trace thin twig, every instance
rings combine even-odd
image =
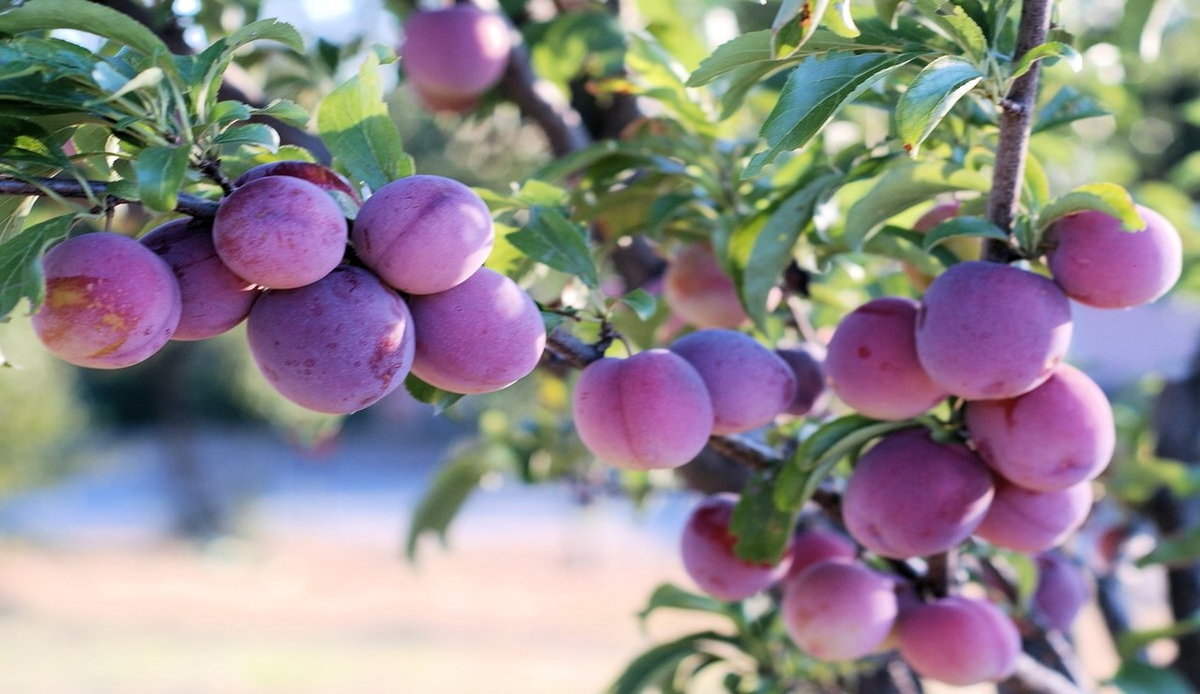
[[[45,195],[47,190],[63,198],[84,199],[88,198],[88,192],[78,181],[43,178],[35,179],[37,184],[16,179],[0,178],[0,195],[33,196]],[[180,192],[175,210],[194,217],[214,217],[220,203]],[[134,204],[138,202],[108,194],[108,183],[89,180],[88,184],[94,195],[104,198],[105,206],[92,211],[98,214],[120,204]]]

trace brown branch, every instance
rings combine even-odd
[[[46,195],[47,191],[64,198],[81,199],[89,198],[87,190],[78,181],[43,178],[35,179],[38,183],[0,177],[0,195],[33,196]],[[214,217],[220,203],[180,192],[175,210],[194,217]],[[90,181],[89,186],[93,194],[104,199],[104,206],[93,210],[96,214],[120,204],[141,204],[136,201],[108,194],[108,183]]]
[[[999,133],[991,192],[988,197],[987,214],[989,220],[1007,232],[1011,232],[1017,209],[1024,172],[1037,92],[1040,68],[1037,62],[1027,72],[1015,80],[1008,94],[1000,104],[999,121]],[[1015,62],[1031,49],[1045,42],[1050,22],[1050,0],[1025,0],[1022,5],[1013,60]],[[985,248],[985,258],[997,262],[1008,262],[1015,257],[1008,243],[990,239]]]
[[[1082,694],[1083,691],[1064,676],[1040,663],[1027,654],[1021,653],[1018,658],[1016,672],[1001,683],[999,688],[1006,694]]]
[[[581,117],[565,100],[556,94],[552,85],[539,80],[533,72],[528,53],[523,45],[518,44],[514,48],[499,87],[502,93],[519,107],[522,114],[537,123],[546,136],[554,156],[560,157],[586,147],[592,141],[583,127]]]

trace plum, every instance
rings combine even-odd
[[[726,329],[706,329],[697,331],[677,340],[670,345],[671,350],[689,362],[701,376],[711,399],[714,416],[713,433],[720,435],[749,431],[769,423],[792,402],[797,387],[791,370],[782,358],[747,335]]]
[[[1080,527],[1089,513],[1093,499],[1091,483],[1085,480],[1067,488],[1055,491],[1041,492],[1028,490],[1000,479],[996,485],[995,496],[983,520],[975,531],[976,535],[998,546],[1022,552],[1032,553],[1047,550],[1062,543],[1068,535]]]
[[[405,39],[399,51],[406,77],[414,86],[426,105],[462,112],[474,106],[474,99],[499,82],[507,65],[512,46],[509,27],[503,17],[466,3],[435,10],[419,10],[409,15],[404,26]]]
[[[342,193],[356,203],[362,203],[361,196],[345,178],[328,167],[316,163],[296,160],[266,162],[251,168],[232,183],[235,188],[240,187],[251,181],[268,176],[289,176],[307,181],[328,192]]]
[[[798,533],[793,537],[789,554],[790,560],[786,577],[793,578],[812,566],[828,559],[840,558],[853,559],[856,554],[856,547],[850,540],[835,532],[821,529],[809,529]]]
[[[41,343],[58,358],[79,366],[102,369],[123,368],[145,360],[159,350],[173,335],[180,321],[181,309],[180,288],[168,264],[151,250],[131,238],[108,232],[99,232],[73,237],[52,248],[41,260],[45,281],[45,300],[31,319]]]
[[[783,410],[787,413],[798,416],[803,416],[820,409],[824,406],[826,390],[826,381],[824,365],[826,350],[815,343],[806,343],[797,347],[777,349],[776,353],[790,368],[796,383],[796,392],[790,404]]]
[[[663,277],[663,294],[665,302],[674,314],[682,318],[688,323],[701,328],[736,328],[747,321],[748,317],[742,306],[733,280],[723,271],[709,244],[693,243],[683,247],[668,265]]]
[[[1039,570],[1037,586],[1033,598],[1032,607],[1037,614],[1042,617],[1049,627],[1064,632],[1069,632],[1082,607],[1091,599],[1092,590],[1085,574],[1084,569],[1059,552],[1047,552],[1036,556],[1036,563]]]
[[[681,556],[685,570],[699,588],[706,593],[721,600],[734,601],[745,599],[767,588],[779,579],[785,567],[781,565],[749,562],[738,557],[735,552],[736,538],[730,531],[731,518],[738,499],[737,495],[725,493],[706,498],[693,509],[684,527],[681,538]]]
[[[837,558],[818,562],[785,582],[780,612],[788,634],[800,649],[821,660],[832,661],[852,660],[872,653],[885,642],[894,624],[898,610],[894,581],[852,560]]]
[[[915,606],[905,610],[898,619],[898,641],[901,655],[918,674],[950,685],[963,686],[1004,679],[1014,672],[1021,649],[1020,635],[1013,621],[994,605],[983,600],[950,595],[930,603]]]

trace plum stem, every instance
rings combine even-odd
[[[992,185],[987,204],[987,218],[1005,232],[1011,233],[1018,206],[1022,179],[1023,181],[1039,77],[1040,64],[1035,62],[1026,73],[1014,81],[1008,93],[999,104],[999,131]],[[1014,63],[1030,50],[1046,41],[1050,23],[1050,0],[1025,0],[1022,4],[1013,59]],[[1009,262],[1016,257],[1011,245],[1005,241],[989,240],[985,247],[985,259],[997,262]]]
[[[31,178],[22,180],[0,177],[0,195],[37,196],[52,194],[63,198],[84,199],[89,197],[87,189],[78,181],[47,178]],[[214,217],[220,203],[180,192],[175,210],[194,217]],[[96,214],[110,210],[117,205],[135,203],[135,201],[108,194],[108,183],[89,180],[88,185],[92,194],[104,199],[104,205],[93,210]]]

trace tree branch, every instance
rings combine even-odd
[[[1082,694],[1083,690],[1072,683],[1064,676],[1040,663],[1026,653],[1021,653],[1018,658],[1017,667],[1015,673],[1001,683],[1002,690],[1007,694]]]
[[[514,47],[499,86],[503,94],[518,106],[522,114],[537,123],[547,137],[552,152],[557,158],[586,147],[591,141],[583,127],[581,117],[564,99],[555,94],[553,86],[538,80],[532,69],[528,53],[523,45],[519,44]]]
[[[63,198],[85,199],[89,196],[87,191],[78,181],[43,178],[35,179],[37,184],[19,180],[0,177],[0,195],[33,196],[43,196],[49,191]],[[214,217],[220,203],[180,192],[175,210],[194,217]],[[97,213],[121,204],[134,204],[138,202],[108,194],[108,183],[89,180],[89,186],[93,194],[105,199],[105,207],[93,211]]]
[[[999,105],[999,136],[994,167],[992,189],[988,197],[987,218],[1006,232],[1011,232],[1018,204],[1023,179],[1039,77],[1039,63],[1034,63],[1028,72],[1015,80],[1007,96]],[[1025,0],[1022,4],[1013,63],[1031,49],[1045,42],[1050,22],[1050,0]],[[1003,241],[989,240],[985,248],[985,259],[1006,263],[1014,258],[1011,247]]]

